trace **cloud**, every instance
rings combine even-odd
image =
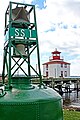
[[[80,48],[80,17],[79,13],[80,5],[80,0],[50,0],[46,0],[45,7],[46,5],[46,8],[42,10],[36,7],[37,21],[38,28],[38,32],[40,47],[40,51],[42,55],[41,58],[44,63],[46,61],[46,57],[43,57],[47,54],[49,58],[51,52],[54,51],[55,48],[57,48],[65,55],[64,58],[67,54],[67,61],[70,60],[71,64],[71,75],[79,75],[77,69],[78,71],[80,62],[79,64],[80,52],[79,54]],[[76,68],[75,74],[74,72],[74,68]],[[73,65],[73,61],[77,61],[74,63]],[[77,62],[77,65],[76,63]]]
[[[80,0],[76,1],[78,0],[68,0],[65,5],[69,10],[73,12],[74,15],[78,17],[80,14],[79,10],[80,8]]]

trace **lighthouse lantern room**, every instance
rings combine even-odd
[[[57,49],[53,52],[52,53],[53,60],[60,60],[60,53],[62,52],[57,51]]]

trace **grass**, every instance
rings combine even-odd
[[[63,110],[64,120],[80,120],[80,112],[79,111],[75,111]]]

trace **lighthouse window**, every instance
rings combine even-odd
[[[46,77],[48,77],[48,72],[46,72]]]
[[[52,55],[55,56],[56,56],[56,54]]]
[[[60,54],[55,54],[52,56],[60,56]]]
[[[63,67],[63,64],[61,64],[61,67]]]
[[[65,64],[65,68],[67,68],[67,64]]]
[[[61,77],[63,77],[63,71],[61,71]]]
[[[48,64],[46,64],[46,70],[48,70]]]
[[[65,71],[64,76],[67,77],[67,71]]]
[[[57,56],[60,56],[58,53]]]

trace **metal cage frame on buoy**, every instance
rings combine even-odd
[[[2,74],[3,84],[5,83],[6,76],[7,77],[9,85],[9,88],[13,82],[14,84],[14,78],[15,74],[19,69],[23,72],[25,77],[26,77],[29,82],[34,76],[32,75],[31,74],[31,69],[35,72],[35,79],[36,77],[40,79],[40,84],[42,84],[42,79],[40,65],[39,47],[38,41],[37,28],[36,19],[35,6],[33,5],[26,4],[20,3],[10,2],[8,7],[5,13],[5,30],[4,34],[5,36],[4,51],[3,70]],[[36,63],[38,68],[38,70],[36,70],[32,65],[30,61],[31,57],[31,56],[34,51],[36,51],[37,61],[37,63],[36,62],[34,63],[36,67]],[[24,62],[26,62],[27,70],[25,71],[22,66]],[[33,20],[33,21],[30,20],[32,14]],[[19,62],[22,58],[22,62],[20,64]],[[14,70],[15,66],[17,66],[16,69],[15,68]],[[14,62],[14,65],[11,64]],[[17,58],[18,60],[15,59]],[[18,80],[18,75],[17,78]],[[28,7],[28,11],[27,9]],[[25,79],[24,77],[23,79]],[[19,77],[20,79],[20,76]]]

